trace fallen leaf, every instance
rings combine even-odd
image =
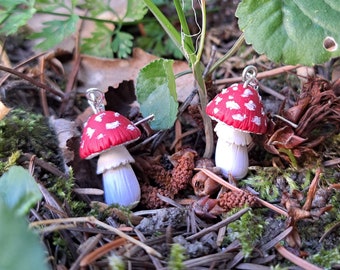
[[[119,84],[124,81],[128,81],[132,80],[136,85],[137,76],[141,68],[158,58],[155,56],[146,52],[139,48],[134,48],[132,57],[129,59],[114,59],[100,58],[87,55],[81,55],[81,62],[78,74],[79,85],[78,92],[84,93],[89,88],[97,88],[105,92],[107,91],[109,87],[118,88]],[[190,95],[194,88],[194,79],[192,74],[189,74],[176,79],[176,85],[178,101],[182,102]],[[175,75],[176,74],[190,69],[187,63],[183,61],[175,61],[173,67]],[[66,72],[70,73],[72,68],[72,63],[65,63],[65,68]]]
[[[8,114],[11,109],[7,107],[0,101],[0,120],[1,120]]]
[[[288,126],[285,126],[275,131],[268,142],[269,145],[273,145],[277,147],[277,148],[281,148],[292,149],[303,143],[306,139],[295,135],[294,132],[292,128]]]

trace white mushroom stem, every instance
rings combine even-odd
[[[250,134],[233,128],[221,122],[218,122],[215,128],[215,131],[218,137],[215,153],[215,162],[216,166],[220,168],[222,173],[226,178],[230,175],[237,179],[241,179],[246,176],[248,170],[249,162],[247,146],[252,140]]]
[[[106,204],[118,204],[127,207],[132,208],[136,206],[140,200],[141,192],[139,183],[130,163],[134,162],[134,160],[124,145],[119,145],[108,150],[100,154],[97,166],[97,174],[103,173],[103,178],[104,196]]]
[[[220,168],[222,173],[226,178],[230,175],[237,179],[241,179],[247,174],[248,170],[249,162],[248,157],[247,146],[238,145],[231,143],[225,142],[220,139],[219,138],[216,145],[215,156],[215,162],[216,166]]]

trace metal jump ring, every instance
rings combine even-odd
[[[244,82],[244,88],[245,88],[249,85],[256,89],[258,88],[258,82],[256,78],[257,73],[257,69],[255,66],[251,65],[249,65],[243,70],[242,74],[242,78]]]
[[[86,97],[88,100],[89,105],[91,106],[95,114],[96,113],[101,112],[105,110],[104,100],[104,96],[103,92],[96,88],[91,88],[86,91]]]

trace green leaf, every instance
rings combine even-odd
[[[325,62],[334,57],[340,56],[340,45],[333,51],[327,50],[324,46],[324,42],[327,37],[331,37],[338,44],[340,44],[340,36],[339,25],[340,9],[339,0],[320,0],[316,1],[304,0],[259,0],[255,1],[251,0],[243,0],[239,5],[236,12],[240,29],[244,31],[246,42],[252,44],[255,50],[259,53],[263,53],[267,55],[269,59],[287,64],[294,64],[313,65]]]
[[[27,213],[32,206],[39,201],[42,197],[40,190],[34,179],[27,170],[22,167],[18,166],[14,166],[9,169],[9,171],[3,174],[0,179],[0,199],[15,213],[19,215],[23,215]]]
[[[0,200],[0,243],[3,243],[0,246],[0,269],[32,269],[47,270],[48,268],[46,262],[45,252],[38,236],[32,231],[28,229],[28,225],[24,218],[16,215],[13,211],[6,206],[4,202]]]
[[[172,60],[159,59],[152,62],[139,71],[136,85],[137,97],[140,106],[141,113],[146,116],[154,114],[154,119],[150,124],[153,129],[158,130],[167,129],[172,127],[176,119],[178,110],[178,106],[176,88],[175,79],[172,67],[174,61]]]
[[[181,51],[176,46],[173,42],[166,34],[160,24],[154,21],[144,23],[144,29],[147,35],[136,38],[136,42],[137,46],[156,55],[160,57],[172,55],[177,59],[182,59],[183,55]]]
[[[104,23],[98,23],[100,22],[96,23],[96,27],[90,38],[87,38],[83,39],[81,49],[82,53],[93,55],[99,57],[101,57],[112,58],[113,54],[111,46],[111,42],[112,31],[106,27]]]
[[[36,46],[39,48],[45,50],[49,49],[62,42],[68,36],[75,32],[77,23],[79,19],[78,15],[72,14],[65,20],[60,20],[48,21],[44,23],[45,26],[41,32],[30,35],[30,38],[41,38],[44,40]]]
[[[140,20],[144,17],[148,10],[146,6],[143,1],[129,0],[127,2],[127,10],[125,15],[123,21],[128,22],[128,21],[131,22]]]
[[[131,34],[124,32],[117,31],[115,34],[114,39],[111,45],[112,49],[114,53],[117,53],[118,58],[127,58],[131,52],[132,51],[133,41],[133,37]]]
[[[7,35],[15,34],[21,26],[24,26],[31,17],[36,13],[36,9],[34,7],[34,1],[30,0],[7,0],[0,4],[0,25],[1,23],[0,33],[3,33]]]

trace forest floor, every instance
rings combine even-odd
[[[93,112],[88,105],[85,93],[86,88],[97,87],[105,93],[106,109],[118,112],[135,122],[143,119],[136,101],[134,85],[138,71],[146,64],[159,57],[152,50],[147,51],[136,47],[128,59],[105,59],[79,54],[74,50],[58,48],[49,52],[37,52],[30,41],[22,34],[5,39],[1,63],[18,73],[0,72],[1,101],[12,110],[1,120],[1,160],[6,161],[16,149],[22,152],[16,163],[32,170],[44,197],[28,216],[30,222],[40,220],[48,233],[41,233],[52,269],[110,269],[125,269],[117,267],[119,260],[128,269],[340,269],[340,159],[340,60],[335,59],[325,64],[312,67],[294,67],[275,64],[246,45],[219,67],[207,83],[208,97],[212,98],[223,89],[234,83],[240,83],[243,69],[252,64],[258,69],[259,90],[268,119],[268,130],[265,135],[253,135],[253,142],[248,148],[250,165],[248,174],[242,180],[226,179],[214,165],[213,157],[203,158],[205,146],[204,128],[192,78],[184,78],[178,95],[180,112],[173,128],[163,131],[152,130],[147,121],[137,126],[143,131],[141,138],[126,147],[136,161],[132,165],[141,186],[141,202],[133,209],[105,205],[103,196],[102,175],[96,175],[97,157],[87,161],[79,157],[79,146],[84,123]],[[213,1],[221,7],[209,17],[205,49],[202,60],[205,66],[214,59],[220,58],[232,45],[240,34],[233,11],[233,1]],[[174,63],[181,72],[189,67],[180,58]],[[133,35],[143,35],[136,28],[130,27]],[[40,87],[26,78],[42,83]],[[293,125],[283,119],[290,119]]]

